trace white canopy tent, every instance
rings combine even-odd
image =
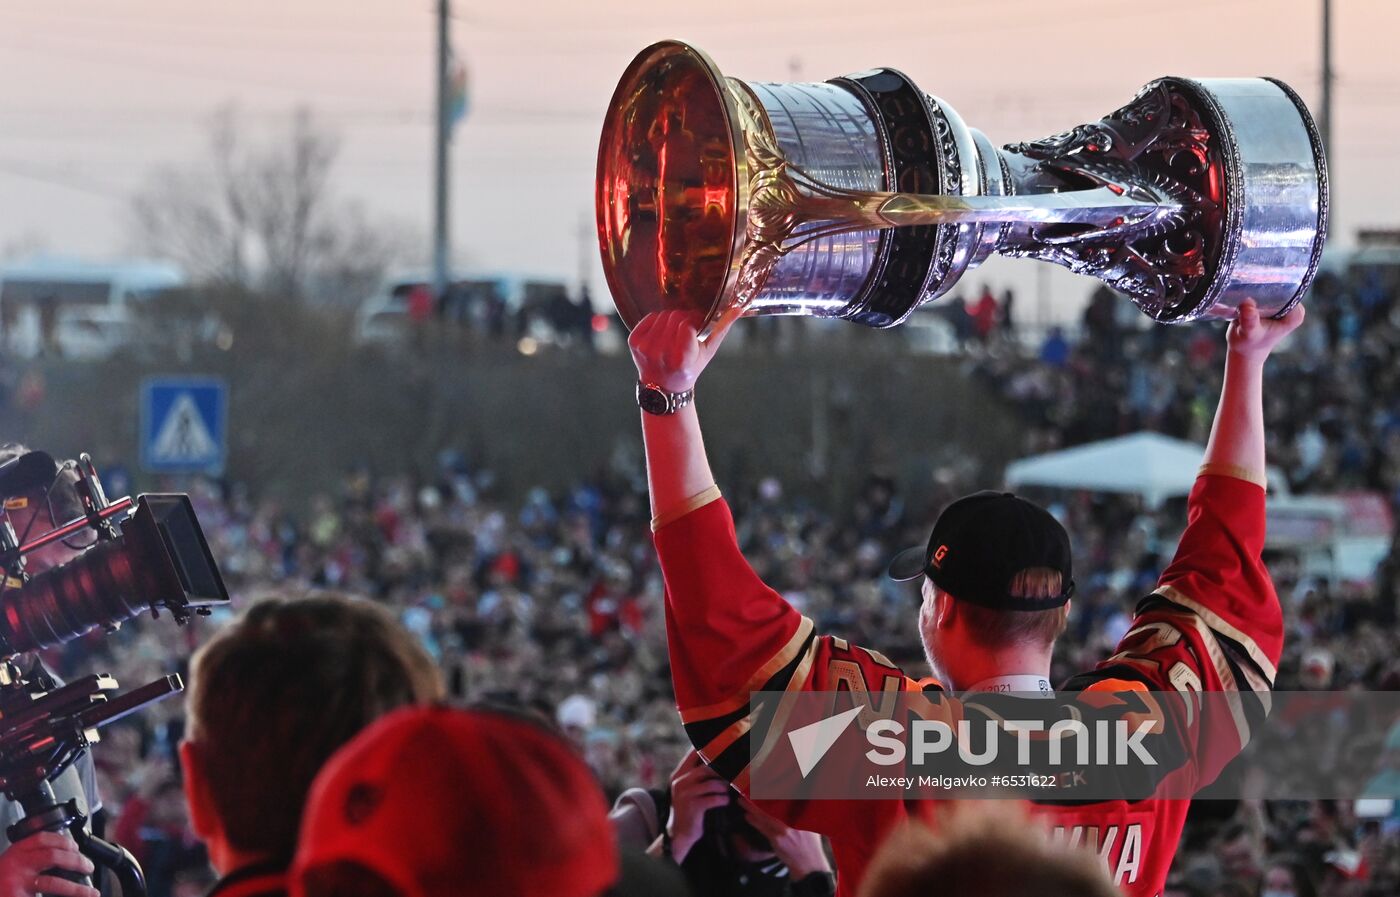
[[[1157,507],[1170,498],[1189,494],[1203,459],[1204,447],[1149,431],[1129,435],[1019,460],[1007,466],[1005,478],[1009,487],[1032,486],[1133,494],[1140,495],[1150,506]]]

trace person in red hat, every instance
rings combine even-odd
[[[563,738],[532,719],[504,710],[434,708],[407,709],[389,715],[365,730],[328,763],[312,789],[293,869],[291,894],[295,897],[595,897],[611,893],[657,897],[676,892],[674,878],[618,852],[603,795],[588,767]]]
[[[1017,496],[988,491],[951,504],[935,524],[928,545],[902,553],[891,566],[891,576],[921,582],[917,627],[934,677],[910,676],[879,652],[824,634],[758,577],[740,552],[731,515],[710,470],[695,404],[695,383],[722,343],[723,330],[700,342],[695,315],[677,309],[648,315],[628,340],[636,368],[656,545],[666,586],[665,609],[673,683],[684,728],[708,765],[748,794],[753,749],[769,757],[782,734],[751,702],[752,692],[843,692],[874,698],[908,692],[957,714],[968,707],[951,693],[1000,692],[1046,696],[1069,716],[1118,691],[1257,694],[1270,690],[1284,639],[1281,608],[1261,556],[1265,525],[1264,363],[1272,349],[1304,319],[1301,305],[1280,319],[1263,319],[1253,301],[1245,301],[1228,330],[1224,387],[1200,475],[1189,498],[1189,525],[1156,590],[1138,603],[1131,626],[1112,657],[1055,691],[1048,678],[1055,641],[1065,626],[1074,586],[1068,535],[1048,512]],[[1119,888],[1132,897],[1160,894],[1185,822],[1188,801],[1150,798],[1036,806],[1069,844],[1093,842]],[[826,834],[832,843],[841,897],[855,894],[872,856],[888,834],[918,813],[919,800],[768,800],[760,808],[792,827]],[[1249,716],[1241,714],[1234,728],[1212,732],[1211,751],[1191,752],[1183,741],[1177,781],[1206,785],[1249,738]]]

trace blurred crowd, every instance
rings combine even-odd
[[[582,287],[576,296],[570,296],[562,285],[545,283],[529,285],[519,302],[508,302],[499,282],[487,280],[451,282],[440,300],[435,300],[427,284],[406,284],[394,292],[405,294],[404,308],[411,324],[436,326],[453,325],[491,340],[516,342],[521,339],[534,339],[560,346],[592,351],[598,323],[607,326],[608,318],[604,316],[599,322],[587,286]]]
[[[1270,463],[1281,468],[1296,491],[1319,492],[1364,488],[1385,492],[1396,500],[1400,478],[1400,267],[1372,265],[1319,273],[1306,304],[1309,320],[1287,351],[1270,361],[1266,397]],[[1072,343],[1061,328],[1051,328],[1033,354],[1006,340],[994,341],[969,356],[975,376],[1015,406],[1027,426],[1027,449],[1038,451],[1148,429],[1204,444],[1219,392],[1224,342],[1211,326],[1166,327],[1154,325],[1121,298],[1100,287],[1084,310],[1077,340]]]
[[[582,482],[565,495],[536,490],[518,505],[495,500],[489,474],[446,452],[431,475],[382,477],[359,471],[300,514],[242,484],[198,482],[192,497],[237,605],[176,634],[169,620],[142,620],[113,637],[93,636],[50,657],[64,675],[104,669],[130,688],[177,668],[211,631],[261,593],[282,586],[326,587],[371,596],[391,609],[439,662],[454,698],[506,703],[547,713],[574,740],[611,798],[632,787],[662,789],[687,749],[671,695],[662,612],[662,584],[651,542],[645,482],[625,476]],[[1270,458],[1300,492],[1369,487],[1400,500],[1400,271],[1373,269],[1320,277],[1308,310],[1313,322],[1269,368]],[[1079,340],[1053,330],[1035,352],[990,337],[967,356],[970,374],[993,386],[1027,421],[1027,449],[1043,449],[1148,428],[1203,442],[1219,387],[1221,334],[1211,327],[1138,329],[1121,316],[1123,301],[1105,293],[1089,304]],[[914,623],[918,593],[881,575],[895,549],[920,542],[942,504],[981,485],[948,472],[928,496],[910,502],[889,479],[872,476],[851,505],[832,509],[789,494],[773,478],[725,484],[743,546],[759,574],[826,632],[874,646],[913,672],[924,664]],[[1241,802],[1198,802],[1173,874],[1173,897],[1346,897],[1400,893],[1400,814],[1334,802]],[[1051,505],[1074,537],[1078,587],[1070,627],[1056,652],[1055,681],[1102,660],[1125,630],[1135,601],[1152,589],[1184,523],[1177,505],[1149,511],[1134,499],[1077,493],[1054,496]],[[1287,557],[1271,563],[1289,628],[1278,689],[1400,689],[1400,562],[1394,551],[1369,584],[1328,583],[1303,577]],[[210,881],[200,846],[190,832],[172,754],[184,726],[181,705],[172,699],[109,730],[95,753],[111,835],[145,863],[154,897],[200,894]]]

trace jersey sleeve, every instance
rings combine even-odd
[[[1280,604],[1262,557],[1265,539],[1265,488],[1234,476],[1207,474],[1199,478],[1191,494],[1188,509],[1188,524],[1171,565],[1164,571],[1155,594],[1195,614],[1231,652],[1243,655],[1272,686],[1283,644],[1283,619]]]
[[[665,612],[669,653],[677,704],[692,741],[711,765],[738,739],[726,737],[723,730],[710,740],[695,737],[722,722],[742,720],[752,691],[783,690],[795,680],[801,682],[810,671],[817,650],[813,624],[759,578],[738,547],[733,521],[727,503],[720,498],[657,530],[654,538],[666,587]],[[725,727],[735,737],[740,729]]]
[[[1207,785],[1244,746],[1266,713],[1282,644],[1282,612],[1262,556],[1265,528],[1263,487],[1231,476],[1208,474],[1198,478],[1189,500],[1188,523],[1175,556],[1160,578],[1159,587],[1139,604],[1130,627],[1111,656],[1092,671],[1073,678],[1067,689],[1109,691],[1117,685],[1183,696],[1170,709],[1181,732],[1189,732],[1188,756],[1197,784]]]
[[[689,739],[710,766],[746,793],[754,731],[773,733],[782,728],[767,714],[781,710],[752,707],[751,693],[849,690],[862,694],[876,707],[913,682],[879,652],[854,646],[838,638],[817,635],[812,620],[803,616],[756,574],[739,549],[730,509],[722,499],[717,499],[658,529],[654,536],[666,588],[665,611],[672,676],[680,716]],[[812,801],[803,803],[762,801],[764,810],[794,827],[826,833],[843,824],[842,802]]]

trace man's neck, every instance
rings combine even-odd
[[[946,674],[947,684],[956,691],[981,690],[1008,690],[985,687],[988,683],[997,683],[1014,676],[1018,684],[1035,686],[1030,691],[1040,691],[1039,682],[1020,677],[1035,677],[1049,681],[1051,650],[1024,648],[1018,648],[995,652],[973,645],[969,645],[958,653],[957,663],[940,665]]]
[[[1010,674],[985,678],[969,685],[965,690],[972,692],[991,692],[1014,693],[1020,695],[1053,695],[1053,689],[1048,678],[1040,674]]]

